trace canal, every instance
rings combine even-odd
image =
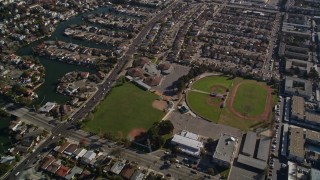
[[[45,68],[45,82],[35,91],[38,95],[38,100],[34,103],[42,105],[49,101],[54,102],[60,103],[64,103],[68,101],[69,97],[56,93],[56,86],[57,80],[61,78],[65,73],[73,71],[87,71],[93,73],[95,72],[95,69],[81,66],[73,65],[56,61],[50,60],[47,58],[42,57],[38,57],[40,61]],[[64,30],[71,25],[83,24],[84,22],[81,17],[95,13],[102,13],[110,11],[110,7],[101,7],[89,12],[82,13],[76,16],[72,17],[66,21],[60,23],[56,28],[51,37],[39,40],[21,48],[17,51],[17,55],[21,56],[28,55],[32,55],[32,47],[36,46],[44,41],[49,40],[56,40],[68,42],[80,45],[86,47],[96,48],[103,49],[110,49],[110,46],[98,44],[90,42],[73,39],[63,35]],[[92,26],[96,26],[96,25],[85,23]]]

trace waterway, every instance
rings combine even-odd
[[[69,64],[51,60],[47,58],[42,57],[38,57],[40,61],[45,68],[45,82],[35,91],[38,95],[38,100],[34,103],[42,105],[48,101],[52,102],[63,103],[67,102],[70,98],[61,94],[56,93],[56,86],[57,80],[61,78],[65,73],[73,71],[87,71],[92,73],[96,71],[96,70],[92,68],[74,65]],[[62,34],[65,29],[71,25],[79,24],[83,24],[84,22],[81,17],[88,15],[88,14],[109,12],[110,7],[101,7],[97,9],[89,12],[82,13],[76,16],[70,18],[66,21],[59,23],[52,35],[48,38],[44,38],[21,48],[16,53],[21,56],[26,55],[32,55],[32,47],[36,46],[42,42],[46,40],[58,40],[77,44],[86,47],[105,49],[110,49],[110,46],[93,43],[91,42],[78,40],[67,37]],[[90,24],[88,24],[94,26],[96,25]]]

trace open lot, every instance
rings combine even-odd
[[[198,115],[208,120],[216,123],[223,124],[241,129],[242,130],[247,130],[259,124],[269,120],[272,104],[272,96],[271,94],[272,90],[266,84],[252,80],[245,80],[241,78],[236,78],[232,79],[228,77],[220,76],[211,76],[200,79],[192,85],[192,90],[187,93],[187,98],[188,104],[192,111]],[[214,92],[218,94],[222,93],[224,88],[228,88],[230,92],[227,97],[225,105],[222,109],[220,106],[222,101],[219,99],[218,95],[214,97],[208,94]]]
[[[126,83],[121,86],[113,88],[111,92],[107,97],[100,105],[98,109],[94,114],[94,119],[86,123],[84,129],[89,131],[101,133],[106,133],[104,132],[112,133],[119,137],[125,137],[131,130],[136,129],[147,129],[152,126],[153,123],[160,120],[164,116],[164,112],[163,112],[152,107],[153,101],[157,99],[156,95],[142,90],[131,83]]]

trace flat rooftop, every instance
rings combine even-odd
[[[246,135],[245,140],[243,147],[242,152],[243,153],[250,156],[251,157],[253,157],[255,149],[257,137],[257,134],[254,132],[249,131]]]
[[[313,123],[318,123],[319,125],[320,121],[320,114],[315,113],[311,112],[306,112],[305,115],[305,119],[308,121],[315,122]]]
[[[262,161],[266,161],[268,160],[270,147],[271,139],[267,137],[261,137],[259,143],[259,145],[257,155],[257,159],[264,160]]]
[[[302,96],[306,96],[304,97],[310,98],[312,95],[312,86],[311,81],[306,80],[304,79],[288,76],[286,76],[285,85],[285,89],[286,93],[297,94],[301,95]]]
[[[297,96],[293,96],[292,99],[291,107],[292,111],[292,116],[294,116],[298,118],[303,120],[304,119],[305,109],[305,101],[303,97]]]
[[[224,134],[219,138],[218,144],[214,153],[213,158],[215,158],[226,162],[230,162],[231,163],[233,156],[234,151],[236,148],[236,139],[230,135]]]
[[[290,154],[294,155],[298,157],[304,157],[305,153],[304,145],[305,143],[304,134],[304,130],[302,128],[298,128],[292,127],[290,129],[290,135],[289,137],[290,141],[288,149]]]
[[[306,139],[308,139],[312,141],[319,142],[320,142],[320,133],[318,132],[313,131],[309,130],[306,130]]]
[[[250,157],[240,154],[239,154],[237,162],[250,166],[256,168],[260,170],[263,170],[267,167],[267,163],[264,161]]]

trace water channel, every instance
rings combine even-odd
[[[58,79],[68,72],[75,71],[81,71],[96,72],[92,68],[74,65],[69,64],[51,60],[47,58],[43,57],[38,57],[40,61],[45,68],[45,81],[36,91],[39,97],[36,103],[42,105],[49,101],[51,102],[64,103],[68,101],[69,97],[56,93],[56,84]],[[76,16],[72,17],[66,21],[60,23],[56,28],[51,37],[39,40],[21,48],[16,53],[21,56],[26,55],[32,55],[32,47],[36,46],[42,42],[46,40],[58,40],[72,43],[87,47],[105,49],[110,49],[110,47],[106,45],[98,44],[86,41],[78,40],[67,37],[62,34],[65,29],[71,25],[80,24],[84,23],[81,17],[88,15],[88,14],[109,12],[110,7],[101,7],[89,12],[82,13]],[[89,24],[90,25],[99,27],[98,25]]]

